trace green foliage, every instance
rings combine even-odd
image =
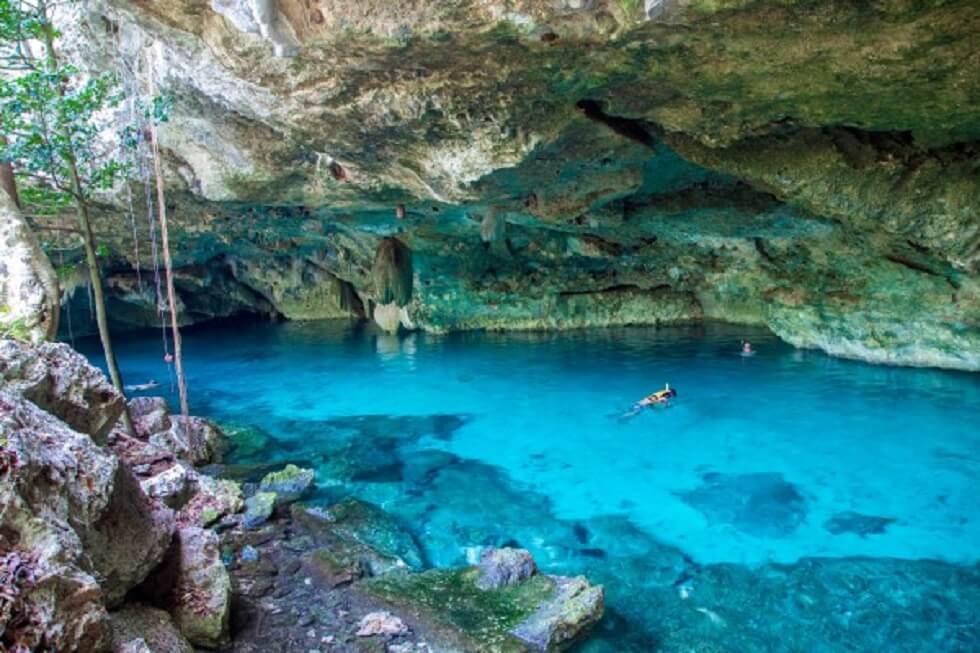
[[[126,125],[121,131],[119,144],[105,142],[99,136],[113,127],[115,110],[123,98],[117,78],[111,73],[91,75],[60,59],[54,49],[59,35],[50,18],[50,0],[0,0],[0,114],[0,127],[7,143],[0,143],[0,160],[11,161],[22,184],[22,198],[35,214],[61,213],[73,201],[89,201],[92,193],[108,190],[131,172],[124,149],[137,147],[144,134],[140,126],[148,121],[166,122],[173,104],[169,97],[157,96],[147,103],[139,102],[137,108],[141,125]],[[77,184],[72,180],[73,168],[78,172]],[[80,0],[64,0],[73,4]]]
[[[53,47],[58,34],[51,21],[48,0],[0,0],[0,66],[5,71],[0,80],[0,123],[7,144],[0,144],[0,158],[13,162],[17,174],[25,180],[25,200],[41,199],[42,210],[62,206],[70,199],[85,202],[93,191],[109,189],[125,171],[126,165],[97,138],[121,98],[116,78],[110,74],[92,76],[83,74],[76,66],[60,61]],[[76,169],[79,177],[76,184],[72,177]],[[33,186],[37,192],[28,191]]]
[[[638,17],[640,11],[643,4],[643,0],[617,0],[618,3],[624,14],[628,18]]]
[[[23,317],[10,318],[11,309],[5,305],[0,307],[0,338],[11,338],[24,341],[30,341],[31,337],[31,329],[32,325]]]
[[[34,184],[23,184],[18,188],[20,197],[24,205],[30,207],[30,213],[34,215],[44,215],[48,216],[61,215],[71,206],[72,200],[70,195],[47,186]]]

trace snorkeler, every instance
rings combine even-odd
[[[670,399],[677,396],[677,391],[669,386],[667,382],[664,389],[655,392],[634,403],[630,410],[622,416],[625,417],[631,417],[641,412],[643,408],[655,406],[661,404],[668,407]]]
[[[159,387],[159,383],[151,379],[147,383],[131,385],[128,385],[124,388],[126,392],[138,392],[150,390],[154,389]]]

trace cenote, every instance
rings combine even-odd
[[[244,323],[189,329],[184,336],[192,410],[228,424],[252,424],[262,430],[234,443],[227,462],[270,465],[291,462],[316,469],[318,491],[309,501],[325,505],[350,494],[377,504],[397,517],[421,546],[427,566],[467,565],[484,546],[525,546],[547,573],[583,574],[606,587],[607,616],[581,651],[681,650],[714,642],[719,650],[770,650],[768,643],[792,636],[796,650],[835,650],[846,639],[848,650],[971,650],[978,644],[980,507],[975,497],[980,485],[980,380],[968,373],[868,365],[792,348],[763,330],[714,324],[663,328],[624,328],[542,333],[389,334],[345,321],[301,323]],[[155,379],[169,385],[158,331],[118,337],[124,375],[135,383]],[[673,405],[625,420],[620,417],[631,403],[667,382],[679,391]],[[77,343],[94,360],[100,359],[96,341]],[[740,356],[741,338],[754,343],[756,356]]]
[[[0,652],[222,653],[977,653],[980,645],[980,4],[977,0],[140,0],[0,0]]]

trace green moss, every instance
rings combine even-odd
[[[221,515],[220,511],[213,507],[205,507],[201,513],[201,524],[205,527],[215,522]]]
[[[546,576],[539,575],[519,584],[493,590],[480,590],[475,584],[480,572],[475,568],[434,570],[418,574],[393,574],[363,582],[362,586],[369,593],[392,604],[423,612],[425,617],[453,629],[457,629],[480,644],[480,650],[517,651],[524,647],[507,632],[529,617],[544,602],[552,598],[555,590],[554,582]]]
[[[624,14],[628,18],[634,18],[639,16],[643,2],[642,0],[617,0],[617,2]]]
[[[11,309],[6,306],[0,306],[0,337],[5,338],[11,338],[23,341],[31,341],[31,325],[24,317],[10,317]]]

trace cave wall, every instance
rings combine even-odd
[[[767,326],[791,344],[876,362],[980,369],[980,76],[980,6],[967,0],[924,1],[680,0],[645,4],[597,0],[434,3],[347,2],[343,0],[182,0],[171,2],[107,0],[89,3],[66,27],[63,43],[97,67],[117,66],[124,80],[146,74],[136,63],[146,47],[156,52],[156,81],[175,102],[171,119],[161,129],[183,320],[187,323],[246,312],[300,319],[382,315],[387,326],[427,330],[564,328],[716,319]],[[152,325],[157,319],[144,217],[133,231],[121,191],[105,196],[95,227],[111,252],[106,261],[112,315],[120,327]],[[411,254],[412,297],[386,313],[372,271],[379,246],[393,238]],[[82,309],[73,325],[85,329]]]

